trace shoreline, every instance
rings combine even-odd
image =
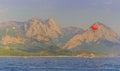
[[[80,57],[78,56],[25,56],[28,57]],[[25,57],[23,56],[0,56],[1,57]]]
[[[67,58],[71,57],[80,58],[107,58],[105,57],[109,58],[116,57],[120,57],[120,56],[111,56],[113,57],[108,56],[104,56],[98,57],[100,56],[96,57],[87,57],[75,56],[0,56],[1,59],[3,57],[8,58],[13,57],[13,58],[18,57],[22,58],[20,57],[25,58],[34,57],[38,57],[51,58],[55,58],[53,57],[62,58]]]

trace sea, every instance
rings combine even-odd
[[[27,57],[29,58],[25,57],[27,58],[21,57],[0,57],[0,71],[120,71],[120,57],[112,57],[96,58],[89,58],[73,57]]]

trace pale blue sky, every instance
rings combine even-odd
[[[94,23],[95,22],[99,21],[110,27],[119,34],[120,34],[120,0],[0,0],[0,20],[1,22],[13,20],[22,21],[24,21],[34,17],[43,18],[43,19],[51,17],[55,19],[58,24],[62,26],[63,25],[68,26],[66,25],[71,25],[83,27],[88,27]]]

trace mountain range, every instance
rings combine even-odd
[[[120,54],[120,37],[109,27],[99,22],[94,23],[93,25],[97,25],[98,26],[98,30],[94,30],[91,28],[92,24],[88,29],[85,30],[78,27],[69,26],[71,27],[69,27],[59,26],[52,17],[46,20],[37,18],[33,18],[26,21],[22,22],[11,21],[2,23],[0,23],[0,55],[21,56],[26,55],[31,56],[60,56],[58,55],[67,56],[81,56],[85,57],[85,56],[89,57],[94,57],[107,55],[112,56],[119,56]]]

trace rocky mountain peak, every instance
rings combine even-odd
[[[25,24],[26,34],[28,37],[39,37],[37,36],[43,37],[54,38],[58,38],[58,36],[62,34],[61,29],[56,23],[52,18],[51,20],[51,18],[47,20],[43,20],[36,18],[33,19],[27,22],[27,24]],[[27,29],[26,30],[26,28],[27,28]]]
[[[81,34],[77,34],[69,41],[68,42],[64,47],[64,48],[71,49],[77,46],[83,45],[81,44],[84,42],[88,44],[91,42],[97,42],[101,40],[104,40],[112,42],[118,42],[117,35],[114,31],[113,33],[113,30],[112,30],[108,27],[101,23],[97,23],[99,22],[95,23],[92,25],[97,25],[98,26],[98,30],[93,30],[91,27],[85,31],[85,32]]]
[[[104,25],[104,24],[98,21],[93,24],[94,26],[94,24],[97,25]]]
[[[111,28],[107,26],[100,22],[95,22],[90,28],[94,25],[98,26],[99,30],[100,30],[104,28],[111,30]]]
[[[52,18],[49,18],[48,21],[52,23],[56,21]]]
[[[52,26],[58,26],[53,18],[50,18],[45,21],[46,23],[49,27]]]
[[[39,18],[33,18],[27,21],[34,21],[32,22],[37,21],[41,21],[41,19]]]

